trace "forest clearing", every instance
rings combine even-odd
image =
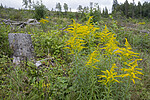
[[[150,9],[150,2],[138,3],[139,4],[130,3],[126,0],[123,4],[119,4],[117,0],[113,0],[112,11],[110,14],[106,6],[102,11],[97,3],[90,2],[90,6],[85,7],[79,6],[77,12],[68,11],[68,6],[65,2],[63,6],[59,3],[56,4],[56,10],[48,10],[45,5],[41,2],[32,5],[32,0],[23,0],[23,4],[27,9],[17,9],[0,6],[0,99],[5,100],[150,100]],[[64,11],[61,11],[63,7]]]

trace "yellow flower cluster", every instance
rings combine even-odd
[[[87,25],[82,25],[75,22],[75,20],[73,20],[73,24],[69,25],[70,27],[71,28],[67,28],[66,31],[68,31],[71,35],[72,37],[67,41],[65,46],[68,46],[64,48],[66,48],[70,50],[70,54],[74,54],[75,52],[79,53],[83,48],[87,48],[83,46],[85,45],[83,44],[86,44],[86,40],[88,40],[91,34],[95,32],[95,30],[99,29],[100,28],[96,28],[90,23],[92,18],[93,17],[90,17],[87,23],[85,24]]]
[[[134,52],[130,50],[132,49],[126,38],[124,39],[126,40],[125,45],[126,48],[121,48],[117,45],[119,45],[119,43],[116,39],[116,38],[115,34],[108,31],[107,26],[105,26],[105,28],[101,33],[97,33],[97,37],[99,37],[101,42],[104,44],[104,47],[100,49],[106,50],[105,51],[105,55],[115,55],[113,54],[118,55],[120,55],[120,57],[127,57],[128,58],[132,56],[135,57],[139,57],[137,56],[138,54],[139,53],[134,53]]]
[[[101,49],[105,50],[105,54],[103,55],[107,55],[111,56],[116,55],[120,56],[117,58],[120,59],[121,57],[121,61],[124,62],[124,63],[127,68],[122,68],[121,70],[128,73],[124,74],[118,76],[117,75],[117,71],[115,74],[112,75],[116,75],[117,77],[123,77],[121,78],[129,76],[130,78],[133,82],[134,83],[135,83],[134,79],[136,78],[137,79],[141,79],[135,76],[137,74],[143,74],[140,72],[136,70],[143,70],[140,68],[134,68],[138,66],[137,61],[139,60],[143,60],[141,59],[136,59],[138,56],[139,58],[138,53],[133,52],[130,44],[128,42],[126,38],[125,39],[126,41],[124,46],[126,47],[124,49],[122,46],[122,48],[117,45],[119,44],[116,39],[115,34],[112,33],[108,31],[107,27],[105,25],[105,29],[99,34],[98,35],[101,39],[101,41],[104,45],[105,46],[101,48]],[[111,71],[109,72],[107,69],[106,71],[102,71],[105,75],[106,81],[105,79],[106,83],[105,84],[110,81],[111,82],[113,81],[109,80],[108,81],[109,75],[109,73],[111,73]],[[100,77],[104,77],[104,75],[99,75]],[[105,80],[101,80],[98,82],[102,82]],[[108,73],[108,77],[107,78],[106,73]],[[112,68],[115,68],[113,67],[117,65],[113,65]],[[132,59],[135,59],[133,62]],[[129,64],[127,63],[130,62]],[[118,82],[117,80],[116,82]],[[128,68],[129,67],[131,68]]]
[[[126,40],[125,45],[126,49],[131,50],[132,49],[130,44],[128,42],[126,38],[124,39]]]
[[[109,32],[106,25],[105,24],[105,29],[101,32],[97,32],[96,35],[96,37],[100,38],[100,42],[102,43],[106,43],[111,39],[115,40],[116,38],[115,39],[115,34],[111,32]],[[116,40],[115,42],[117,42]]]
[[[116,82],[121,83],[116,79],[114,79],[120,77],[124,78],[125,77],[129,77],[130,79],[131,80],[132,80],[135,85],[135,79],[137,79],[141,80],[142,79],[138,77],[135,75],[139,74],[143,75],[143,73],[139,71],[143,70],[140,68],[135,68],[138,66],[137,61],[139,60],[143,60],[141,59],[137,59],[132,62],[128,64],[125,62],[125,64],[130,68],[123,68],[120,70],[127,73],[123,74],[117,75],[117,72],[113,72],[115,71],[114,68],[119,68],[115,65],[117,64],[113,64],[111,69],[109,70],[111,71],[105,70],[107,71],[101,71],[106,75],[99,75],[98,74],[99,78],[104,78],[106,79],[98,80],[98,82],[102,82],[103,83],[107,86],[107,84],[108,84]]]
[[[39,22],[44,24],[50,22],[47,20],[42,18]]]
[[[87,66],[91,66],[96,69],[100,69],[95,66],[93,65],[97,62],[98,62],[100,61],[96,59],[98,55],[98,51],[96,49],[94,52],[90,54],[89,59],[86,65]]]
[[[47,83],[43,82],[42,85],[43,90],[48,89],[50,87],[50,83]]]
[[[140,57],[138,56],[139,54],[140,53],[136,53],[132,51],[130,50],[132,50],[131,46],[128,42],[126,38],[125,37],[126,42],[125,43],[125,47],[127,48],[122,48],[118,47],[114,52],[114,54],[120,55],[122,58],[125,57],[128,59],[132,59],[132,57]]]
[[[132,62],[128,64],[126,62],[125,64],[130,67],[128,68],[122,68],[121,70],[128,73],[124,74],[122,74],[122,77],[128,77],[128,75],[135,85],[135,80],[133,79],[137,79],[142,80],[136,76],[134,75],[139,74],[143,75],[144,74],[137,70],[143,70],[140,68],[134,68],[138,66],[137,61],[141,60],[143,59],[137,59]]]
[[[75,36],[77,34],[79,37],[84,39],[89,37],[89,35],[93,33],[94,32],[96,32],[94,31],[100,28],[95,28],[93,24],[92,26],[91,22],[90,24],[92,17],[90,17],[86,24],[87,25],[82,25],[75,22],[75,20],[73,20],[73,24],[72,24],[68,26],[72,27],[65,30],[67,31]]]
[[[119,78],[130,77],[130,80],[132,80],[134,84],[135,83],[134,79],[141,79],[134,75],[139,74],[143,74],[137,70],[143,70],[139,68],[134,68],[138,66],[137,61],[143,59],[137,59],[139,54],[132,51],[132,48],[127,39],[125,37],[125,42],[124,47],[118,47],[119,43],[116,38],[116,35],[108,30],[107,26],[105,24],[105,29],[101,32],[95,32],[100,28],[95,28],[94,25],[91,24],[91,21],[92,17],[90,17],[86,24],[87,25],[82,25],[75,22],[75,20],[73,20],[73,24],[70,25],[70,28],[67,28],[66,31],[67,31],[71,34],[71,38],[66,42],[65,48],[69,49],[71,55],[72,54],[79,53],[83,48],[87,48],[89,47],[85,47],[85,44],[93,39],[97,39],[97,40],[99,43],[96,49],[89,55],[88,60],[86,64],[86,66],[91,67],[97,69],[99,69],[95,64],[100,61],[98,59],[100,52],[99,54],[99,49],[104,50],[104,54],[103,55],[111,56],[112,59],[115,55],[116,59],[124,63],[123,68],[119,71],[123,74],[118,75],[117,72],[115,72],[114,68],[118,68],[117,67],[115,63],[113,64],[111,69],[110,70],[102,71],[104,74],[105,75],[97,75],[101,78],[106,78],[98,81],[101,82],[103,82],[105,85],[109,83],[119,82],[116,78],[121,77]],[[124,74],[122,73],[125,72],[127,72]],[[123,72],[121,72],[122,70]]]
[[[70,50],[70,53],[68,54],[74,54],[76,51],[78,53],[84,48],[86,47],[82,46],[84,43],[85,45],[84,40],[78,39],[77,34],[74,34],[77,36],[72,37],[66,42],[66,46],[67,46],[69,47],[65,47],[65,48]],[[70,46],[68,46],[68,45],[69,45]]]
[[[140,22],[137,24],[143,25],[146,23],[144,22]]]
[[[121,83],[116,79],[114,78],[119,77],[121,76],[116,74],[118,73],[114,71],[116,70],[113,68],[119,68],[115,65],[117,64],[113,64],[109,72],[108,70],[105,71],[101,71],[105,74],[103,75],[98,75],[100,79],[101,78],[106,78],[98,81],[98,82],[102,82],[103,83],[107,86],[107,84],[108,84],[116,82]]]

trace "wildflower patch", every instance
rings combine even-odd
[[[85,57],[87,60],[84,66],[93,70],[90,71],[92,82],[96,79],[93,78],[96,76],[100,77],[97,81],[105,85],[108,91],[106,91],[107,99],[109,99],[111,92],[110,88],[111,89],[114,83],[118,83],[118,84],[122,83],[127,84],[127,90],[129,90],[131,81],[135,84],[135,79],[137,79],[142,80],[136,75],[142,75],[144,74],[140,71],[143,69],[137,67],[139,66],[137,61],[139,61],[143,59],[139,59],[139,53],[135,53],[132,49],[132,48],[127,39],[126,37],[124,47],[119,46],[120,44],[117,40],[117,35],[109,31],[106,25],[102,32],[99,32],[99,28],[94,27],[92,23],[92,17],[90,17],[85,26],[77,23],[73,19],[73,24],[70,25],[70,28],[66,29],[66,30],[71,37],[70,38],[66,43],[65,48],[69,50],[69,54],[74,55],[75,55],[76,60],[76,66],[77,66],[76,70],[78,70],[78,68],[79,68],[77,64],[81,60],[77,60],[77,58],[81,58],[79,56],[84,52]],[[103,65],[101,65],[102,56],[105,60]],[[77,73],[80,71],[76,71],[76,76],[81,74]],[[94,76],[94,70],[98,71],[96,72]],[[124,80],[128,80],[127,82]],[[94,42],[97,41],[97,43]],[[82,57],[84,57],[83,54]],[[128,93],[127,91],[126,94]]]

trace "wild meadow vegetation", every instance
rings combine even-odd
[[[25,21],[30,18],[36,18],[41,24],[37,26],[28,25],[24,28],[20,28],[4,24],[6,23],[1,22],[0,27],[0,99],[5,100],[149,100],[150,98],[150,27],[150,21],[149,17],[137,18],[129,18],[125,15],[117,16],[117,13],[114,9],[114,13],[108,14],[106,9],[102,14],[97,8],[91,8],[89,12],[83,12],[81,8],[78,12],[74,12],[48,11],[43,4],[35,5],[35,10],[18,10],[10,8],[5,8],[1,6],[0,11],[0,21],[3,19],[7,19]],[[42,61],[42,65],[37,67],[33,61],[23,61],[17,66],[12,63],[12,57],[13,51],[9,49],[8,33],[24,33],[31,34],[32,42],[34,46],[35,56],[36,61],[42,60],[48,58],[52,58],[48,60]],[[59,8],[58,4],[56,8]]]

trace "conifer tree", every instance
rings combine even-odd
[[[115,12],[113,11],[117,10],[118,2],[117,0],[113,0],[112,11]]]
[[[128,0],[126,0],[124,4],[125,4],[125,14],[128,19],[128,14],[129,8],[128,10],[129,6]]]
[[[138,2],[137,11],[138,13],[135,14],[140,15],[140,18],[142,18],[142,6],[140,1]]]

